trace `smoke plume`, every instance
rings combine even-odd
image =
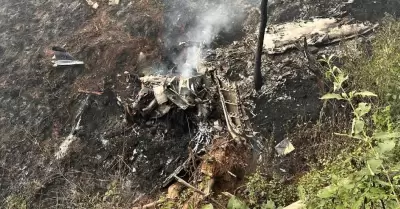
[[[178,54],[173,58],[174,62],[177,66],[177,71],[184,77],[189,77],[193,75],[193,72],[202,60],[202,51],[210,47],[214,40],[218,37],[221,32],[229,33],[233,27],[237,26],[243,18],[243,13],[242,9],[231,1],[217,2],[209,0],[195,3],[190,1],[180,1],[179,9],[170,13],[169,19],[178,31],[177,33],[171,33],[166,38],[166,47],[170,47],[170,45],[178,45],[184,43],[191,43],[190,46]]]

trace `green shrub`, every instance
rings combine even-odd
[[[400,187],[399,183],[400,175],[400,164],[396,156],[399,156],[397,139],[400,138],[400,133],[393,130],[393,122],[390,114],[386,113],[391,110],[388,108],[376,111],[372,118],[371,116],[372,104],[367,102],[354,102],[367,98],[378,96],[368,91],[356,91],[346,92],[341,85],[349,78],[342,70],[330,64],[331,57],[323,60],[329,65],[328,73],[332,78],[334,85],[334,92],[325,95],[320,99],[329,100],[343,100],[353,109],[353,117],[351,130],[347,133],[338,135],[349,137],[349,140],[361,140],[365,145],[350,154],[345,154],[335,162],[328,165],[321,171],[313,171],[304,177],[299,185],[299,194],[306,203],[308,208],[399,208],[400,204],[399,197]]]

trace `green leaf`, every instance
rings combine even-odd
[[[335,186],[330,185],[330,186],[324,188],[319,191],[317,195],[320,198],[330,198],[336,196],[336,191],[337,193],[338,188]]]
[[[363,92],[358,92],[353,95],[355,96],[370,97],[377,97],[377,95],[371,92],[367,91],[361,91]]]
[[[348,76],[344,76],[346,75],[343,73],[341,73],[340,69],[336,67],[335,69],[340,72],[336,77],[336,82],[334,82],[334,91],[336,91],[340,89],[341,88],[344,81],[348,80]]]
[[[373,187],[369,189],[369,191],[365,193],[365,196],[369,199],[374,200],[378,200],[383,199],[387,196],[386,191],[383,190],[379,188]]]
[[[355,185],[349,178],[344,178],[346,179],[342,179],[340,183],[341,186],[346,189],[349,190],[353,189]]]
[[[357,91],[353,91],[349,92],[350,99],[351,98],[352,98],[356,92]]]
[[[237,198],[235,197],[231,197],[228,203],[227,208],[230,209],[249,209],[248,206]]]
[[[362,132],[364,128],[365,124],[366,123],[362,120],[355,118],[354,117],[352,124],[352,134],[355,135],[356,135]]]
[[[388,208],[398,208],[398,203],[394,200],[386,200],[385,203],[385,207]]]
[[[351,209],[358,209],[362,208],[362,206],[364,203],[364,196],[360,196],[362,197],[358,197],[357,200],[358,201],[355,201],[351,207]]]
[[[342,100],[343,98],[341,95],[332,93],[327,93],[329,94],[326,94],[319,99],[326,100],[333,99]]]
[[[360,117],[361,117],[370,112],[371,108],[371,105],[367,103],[359,103],[357,108],[355,110],[355,114],[359,116]]]
[[[379,150],[380,153],[382,154],[388,152],[389,152],[394,149],[394,148],[396,145],[395,141],[391,140],[386,140],[378,144]]]
[[[398,138],[400,137],[400,132],[390,132],[392,133],[386,132],[376,132],[378,133],[374,133],[373,136],[374,139],[387,140],[387,139]]]
[[[210,204],[205,205],[200,209],[214,209],[213,205],[210,203]]]
[[[379,184],[383,186],[391,186],[391,184],[387,182],[377,179],[375,181]]]
[[[379,173],[380,169],[380,168],[382,165],[383,161],[379,159],[371,159],[367,161],[367,165],[371,175],[374,175]]]
[[[275,209],[276,207],[275,203],[274,202],[269,200],[269,201],[266,202],[268,203],[264,203],[261,207],[261,209]]]

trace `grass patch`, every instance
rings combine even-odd
[[[378,95],[382,102],[398,102],[400,94],[400,22],[390,16],[384,18],[382,25],[371,44],[371,46],[367,46],[364,53],[350,62],[346,63],[344,70],[352,76],[352,85],[358,89],[367,89],[374,92]],[[372,49],[367,49],[372,47]]]
[[[364,51],[356,56],[348,56],[342,70],[330,64],[326,75],[335,87],[327,98],[335,99],[328,102],[325,111],[324,119],[315,125],[298,127],[288,135],[295,145],[297,151],[290,154],[299,161],[290,167],[301,166],[301,158],[306,161],[302,167],[312,168],[289,185],[285,185],[275,179],[271,180],[258,173],[251,175],[246,186],[248,193],[246,200],[257,208],[264,208],[265,203],[270,200],[281,206],[288,205],[298,197],[306,203],[306,208],[400,208],[400,147],[398,141],[400,137],[400,35],[400,22],[389,16],[383,20],[383,24],[370,45],[365,45]],[[340,136],[334,133],[346,133],[348,136]],[[375,92],[378,97],[373,97]],[[301,169],[294,172],[299,173]]]
[[[25,198],[19,195],[11,195],[7,197],[5,201],[5,205],[6,209],[27,209],[27,202]]]
[[[364,54],[356,58],[352,62],[345,65],[346,71],[334,67],[329,70],[336,87],[326,98],[346,101],[352,108],[352,124],[347,136],[349,140],[357,140],[362,142],[353,152],[344,152],[337,157],[332,156],[335,160],[326,164],[323,169],[314,169],[301,178],[298,184],[300,198],[306,202],[307,208],[399,208],[399,173],[400,168],[399,157],[400,159],[398,140],[400,133],[398,128],[400,112],[398,110],[399,106],[397,100],[400,94],[399,82],[400,70],[400,23],[392,18],[386,17],[381,29],[372,43],[372,54]],[[378,99],[359,98],[355,90],[371,90],[377,93]],[[358,94],[363,97],[374,97],[373,93],[364,91]],[[350,84],[347,88],[341,87],[344,82]],[[346,74],[351,74],[351,80],[347,80]]]

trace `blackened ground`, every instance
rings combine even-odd
[[[167,175],[173,171],[187,156],[187,147],[195,127],[186,121],[190,113],[172,112],[165,118],[153,121],[137,118],[134,124],[123,121],[124,110],[117,104],[117,95],[124,99],[137,94],[140,85],[137,80],[138,70],[136,60],[140,51],[146,52],[151,60],[159,61],[161,48],[165,46],[165,41],[158,41],[184,32],[186,23],[190,22],[190,9],[186,10],[179,7],[179,1],[169,1],[165,8],[159,1],[139,1],[121,1],[121,5],[109,7],[104,1],[95,11],[82,0],[0,0],[0,103],[0,204],[4,206],[6,197],[17,196],[26,199],[30,208],[49,208],[55,206],[63,208],[85,207],[98,192],[101,197],[116,178],[125,194],[121,204],[130,205],[139,197],[157,189]],[[320,104],[316,82],[312,75],[305,70],[305,61],[300,52],[293,52],[285,55],[263,58],[263,68],[266,84],[261,95],[255,99],[255,110],[249,101],[249,110],[256,114],[252,119],[256,130],[265,138],[275,135],[276,140],[281,140],[298,118],[314,121],[318,114]],[[397,0],[378,0],[373,3],[356,0],[352,5],[344,6],[340,0],[328,1],[308,0],[300,2],[276,0],[271,2],[269,23],[275,23],[310,18],[314,16],[334,16],[346,11],[359,20],[379,20],[385,12],[397,12],[399,4]],[[241,90],[244,94],[252,91],[252,71],[254,39],[235,35],[231,40],[240,40],[238,45],[222,43],[214,64],[230,66],[227,75],[240,82]],[[49,67],[42,55],[43,49],[53,44],[64,45],[72,54],[86,63],[86,67],[71,67],[56,69]],[[79,130],[75,133],[77,140],[72,143],[68,153],[62,160],[56,160],[54,154],[76,124],[76,118],[80,108],[83,108]],[[175,25],[174,16],[168,19],[163,14],[173,14],[184,17],[181,28]],[[104,92],[102,96],[78,94],[80,88],[84,90]],[[257,18],[247,23],[257,28]],[[172,27],[167,30],[163,26],[163,22]],[[127,82],[125,71],[131,76]]]
[[[115,179],[126,194],[121,204],[131,205],[137,197],[155,190],[174,169],[186,159],[190,134],[196,130],[187,121],[186,112],[171,112],[166,118],[155,121],[148,121],[138,117],[134,124],[129,124],[124,121],[124,111],[117,103],[117,95],[122,98],[133,97],[139,90],[136,62],[139,52],[144,52],[150,60],[157,60],[157,41],[161,20],[157,18],[163,9],[157,5],[135,4],[124,1],[119,5],[112,8],[103,3],[98,10],[94,10],[81,0],[53,1],[2,1],[0,24],[1,55],[0,60],[0,132],[2,136],[0,142],[0,205],[5,206],[7,197],[21,197],[33,208],[48,208],[56,205],[63,208],[89,207],[97,192],[102,196]],[[43,55],[43,48],[63,44],[76,57],[84,61],[86,65],[82,67],[51,68]],[[59,160],[54,159],[60,145],[72,131],[72,127],[77,124],[77,118],[81,117],[79,130],[74,133],[77,138],[70,146],[66,156]],[[103,96],[78,94],[78,89],[92,91],[104,91]],[[128,80],[125,71],[130,75]],[[78,114],[82,108],[82,115]]]
[[[264,134],[264,136],[272,136],[275,140],[279,141],[283,139],[285,134],[290,132],[290,128],[299,121],[315,121],[318,117],[321,103],[318,99],[321,95],[314,75],[307,70],[307,62],[302,54],[295,50],[280,56],[270,56],[266,59],[264,58],[263,66],[265,86],[263,92],[259,98],[255,101],[256,105],[254,122],[256,129]],[[391,15],[398,16],[397,8],[400,8],[400,3],[396,0],[382,0],[365,2],[356,0],[351,5],[339,0],[329,1],[310,0],[302,1],[286,1],[277,0],[270,1],[268,10],[269,16],[268,24],[280,23],[302,19],[309,19],[313,17],[352,17],[359,21],[364,21],[379,22],[387,13]],[[329,47],[326,49],[321,49],[315,53],[315,56],[320,56],[324,54],[337,52],[337,47]],[[243,67],[244,65],[250,60],[244,60]],[[251,73],[251,69],[248,69],[247,75]]]

